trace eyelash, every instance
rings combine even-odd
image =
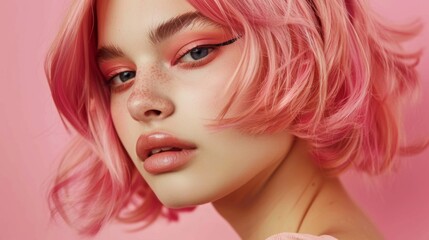
[[[191,53],[193,50],[200,49],[211,49],[210,53],[216,50],[221,47],[229,45],[235,42],[238,38],[234,38],[227,41],[221,43],[215,44],[199,45],[188,50],[183,53],[179,54],[180,58],[179,56],[175,61],[174,60],[172,65],[175,65],[182,59],[187,55]],[[208,57],[205,57],[201,60],[196,60],[192,62],[190,68],[199,66],[201,62],[205,62],[203,61]]]
[[[221,43],[216,44],[200,45],[197,46],[185,51],[185,52],[181,54],[180,53],[178,58],[172,62],[173,66],[178,64],[180,60],[184,58],[186,55],[190,54],[193,50],[200,49],[210,49],[208,55],[204,57],[200,60],[196,60],[191,62],[185,63],[183,63],[182,67],[187,68],[193,68],[198,67],[202,65],[210,59],[208,59],[209,55],[210,55],[219,48],[225,46],[229,45],[233,43],[238,40],[238,37],[237,37]],[[118,77],[121,73],[130,72],[134,72],[136,71],[131,71],[125,70],[127,71],[120,71],[122,72],[115,71],[108,75],[107,77],[108,81],[107,80],[106,85],[111,86],[113,85],[113,82],[114,78]],[[125,82],[123,82],[123,83],[116,86],[115,85],[116,90],[119,90],[127,87],[129,81]]]
[[[193,60],[193,61],[181,63],[181,67],[186,68],[194,68],[202,65],[208,61],[209,60],[210,60],[209,56],[213,54],[213,52],[217,50],[219,47],[212,45],[200,45],[195,47],[194,47],[189,50],[188,50],[183,54],[181,54],[179,58],[178,58],[172,62],[172,66],[173,66],[177,65],[180,61],[181,60],[193,51],[198,49],[199,50],[208,49],[208,51],[207,56],[197,60]]]

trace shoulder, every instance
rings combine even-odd
[[[337,240],[337,238],[330,236],[326,235],[320,236],[311,235],[307,234],[291,233],[282,233],[274,235],[264,240]]]
[[[346,240],[363,240],[361,239],[370,240],[380,240],[384,239],[380,233],[372,231],[372,230],[361,229],[361,231],[357,230],[344,231],[340,232],[332,233],[331,232],[332,236],[335,236],[335,239]]]
[[[380,236],[376,236],[373,234],[368,234],[364,231],[362,232],[346,232],[332,233],[332,235],[321,235],[319,236],[307,234],[291,233],[280,233],[269,237],[264,240],[360,240],[364,239],[369,240],[379,240],[383,238]]]

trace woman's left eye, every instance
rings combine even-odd
[[[185,62],[193,62],[201,60],[206,57],[214,50],[215,50],[215,47],[209,46],[198,46],[200,47],[196,47],[190,50],[181,57],[180,57],[178,61]]]
[[[174,65],[180,63],[184,64],[183,66],[191,67],[195,67],[203,65],[208,62],[212,59],[212,53],[220,48],[231,44],[235,42],[238,38],[239,37],[223,42],[215,44],[203,45],[197,46],[191,49],[180,55],[178,56],[180,56],[174,63]]]

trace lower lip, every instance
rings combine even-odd
[[[191,160],[195,152],[195,149],[184,149],[180,151],[170,151],[158,153],[151,156],[144,160],[144,164],[143,165],[145,170],[150,173],[155,174],[163,173],[168,172],[174,171],[178,169],[183,166]]]

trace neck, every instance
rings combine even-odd
[[[243,186],[225,197],[212,203],[215,208],[231,225],[241,237],[243,239],[251,240],[256,239],[264,239],[271,235],[282,232],[300,232],[303,223],[311,211],[311,207],[318,197],[320,192],[324,189],[329,181],[323,176],[323,172],[315,166],[310,157],[308,151],[306,144],[300,140],[296,140],[290,151],[284,159],[275,166],[262,172],[257,176]]]

